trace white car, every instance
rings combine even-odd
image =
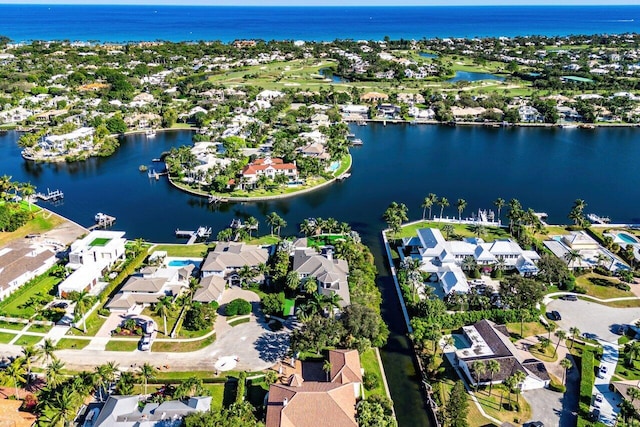
[[[603,395],[599,393],[597,394],[596,394],[595,398],[595,402],[600,403],[603,401]]]
[[[145,351],[149,351],[151,347],[151,336],[149,335],[144,335],[140,342],[140,350]]]
[[[598,373],[598,377],[603,378],[607,375],[608,371],[608,368],[605,366],[601,366]]]

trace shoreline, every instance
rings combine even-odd
[[[492,122],[459,121],[447,122],[443,122],[434,120],[420,119],[409,120],[401,119],[382,119],[377,118],[373,119],[342,119],[348,124],[357,125],[358,122],[372,123],[391,124],[428,125],[455,126],[476,126],[492,128],[513,128],[517,127],[528,128],[549,128],[566,129],[566,125],[584,130],[593,130],[597,128],[635,128],[640,127],[640,123],[594,123],[576,122],[554,123],[518,123]]]

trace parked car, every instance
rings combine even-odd
[[[68,308],[69,304],[67,302],[62,301],[62,302],[53,303],[52,308],[60,309],[64,309]]]
[[[562,300],[569,301],[577,301],[578,299],[576,295],[572,294],[567,294],[560,297]]]
[[[597,393],[595,397],[595,402],[600,403],[603,401],[603,395],[599,393]]]
[[[607,375],[608,371],[608,369],[607,367],[603,365],[604,366],[600,366],[600,368],[598,372],[598,376],[599,378],[603,378]]]
[[[554,310],[547,314],[547,317],[552,320],[556,321],[561,320],[561,316],[559,312]]]
[[[618,325],[618,326],[614,328],[614,333],[616,333],[618,335],[624,335],[626,332],[626,326],[624,325]]]
[[[153,334],[155,331],[155,323],[153,320],[149,320],[145,322],[144,327],[144,332],[149,335]]]
[[[143,351],[149,351],[151,347],[151,337],[150,335],[146,335],[144,336],[143,336],[140,342],[140,350]]]

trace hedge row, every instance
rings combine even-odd
[[[498,324],[516,323],[521,321],[521,317],[524,322],[535,321],[538,317],[538,310],[514,310],[493,309],[487,310],[460,312],[429,317],[419,317],[412,319],[411,323],[415,330],[428,325],[438,325],[440,329],[449,329],[454,330],[466,325],[470,325],[485,319],[492,321]]]
[[[593,388],[595,381],[595,372],[596,364],[594,350],[589,348],[585,347],[582,354],[581,361],[581,378],[579,392],[579,400],[578,421],[577,426],[582,427],[599,426],[603,424],[595,421],[595,423],[589,420],[590,414],[589,408],[591,403]]]
[[[114,279],[110,281],[109,285],[101,292],[99,298],[102,303],[106,302],[106,301],[120,284],[137,270],[139,266],[143,263],[147,256],[149,248],[143,248],[139,254],[134,258],[126,262],[124,267]]]

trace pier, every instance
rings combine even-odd
[[[195,243],[198,239],[202,239],[210,237],[212,231],[211,227],[201,227],[194,231],[188,230],[184,230],[176,229],[175,232],[176,237],[188,238],[187,245],[191,245]]]
[[[47,189],[47,194],[39,193],[35,193],[35,197],[40,199],[44,201],[56,201],[60,200],[64,198],[64,194],[62,191],[58,190],[50,191],[52,190]]]
[[[151,180],[151,178],[156,178],[154,179],[159,180],[159,177],[163,175],[168,175],[168,172],[158,172],[154,170],[156,169],[152,169],[148,172],[148,176]]]
[[[210,195],[208,198],[208,203],[211,204],[223,203],[228,202],[228,199],[226,198]]]
[[[94,219],[95,219],[96,223],[93,227],[89,227],[89,230],[101,229],[110,227],[116,222],[116,217],[112,216],[100,212],[95,215]]]

